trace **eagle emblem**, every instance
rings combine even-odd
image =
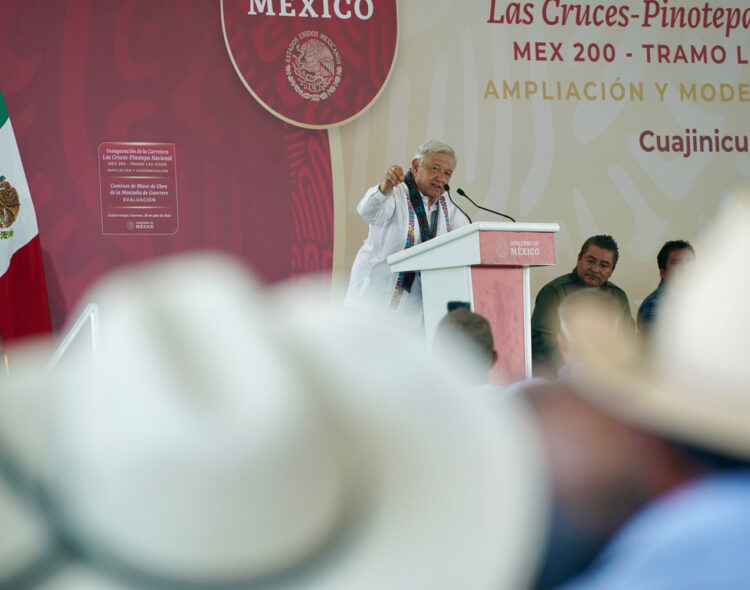
[[[5,176],[0,176],[0,239],[7,239],[13,236],[13,230],[9,229],[17,218],[20,207],[20,203],[17,191],[7,180]]]

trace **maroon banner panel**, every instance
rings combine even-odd
[[[497,363],[493,366],[490,376],[491,381],[495,383],[511,383],[525,378],[524,306],[522,267],[512,267],[502,268],[482,266],[472,266],[471,274],[474,302],[474,311],[487,319],[491,326],[493,334],[494,347],[498,355]],[[504,232],[484,232],[486,233],[499,234]]]
[[[301,283],[311,274],[326,278],[331,272],[333,253],[333,185],[327,131],[301,128],[281,121],[249,97],[228,56],[222,31],[220,2],[205,0],[115,0],[99,1],[1,0],[0,22],[7,24],[0,38],[0,86],[13,126],[35,206],[53,329],[61,332],[88,288],[110,269],[189,251],[223,252],[239,259],[264,283],[288,279]],[[339,91],[346,85],[346,68]],[[339,52],[346,43],[336,39]]]
[[[222,0],[222,21],[226,45],[236,71],[249,91],[265,108],[284,121],[306,128],[327,128],[342,124],[356,117],[370,106],[382,90],[390,74],[396,55],[398,32],[396,0]]]
[[[554,233],[548,232],[529,232],[525,231],[513,232],[480,232],[480,255],[483,265],[516,265],[520,266],[549,265],[555,264]]]

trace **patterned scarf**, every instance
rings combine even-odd
[[[419,225],[421,241],[424,242],[436,236],[438,223],[434,223],[434,227],[430,228],[422,197],[414,181],[411,170],[406,175],[404,181],[408,189],[411,208],[410,220],[405,247],[406,250],[414,245],[414,237],[413,218],[415,212]],[[412,271],[399,273],[391,303],[391,308],[396,310],[404,291],[410,292],[417,273]],[[450,231],[448,210],[445,200],[441,195],[440,200],[446,223],[446,228]]]

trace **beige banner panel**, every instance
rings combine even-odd
[[[659,284],[655,253],[668,239],[696,240],[732,192],[750,178],[748,151],[750,92],[750,8],[726,2],[653,1],[589,4],[550,0],[539,2],[411,0],[399,2],[399,52],[389,84],[375,105],[360,119],[330,132],[336,209],[335,275],[345,281],[355,255],[368,231],[354,209],[366,188],[379,182],[388,164],[408,165],[417,146],[428,137],[444,140],[456,149],[459,161],[452,181],[454,198],[475,220],[494,221],[498,218],[474,208],[454,192],[460,186],[479,204],[511,215],[519,221],[560,223],[557,239],[558,264],[535,272],[531,291],[573,267],[581,243],[592,234],[612,234],[620,246],[620,262],[611,280],[624,288],[635,305]]]

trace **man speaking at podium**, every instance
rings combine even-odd
[[[418,148],[407,173],[398,164],[388,167],[379,185],[369,188],[358,205],[356,210],[369,225],[369,233],[353,264],[346,299],[347,305],[363,309],[391,309],[408,323],[415,325],[422,321],[422,299],[419,273],[408,272],[392,273],[386,260],[390,255],[468,224],[468,219],[454,204],[448,196],[446,189],[456,165],[456,157],[453,149],[445,143],[429,139]]]

